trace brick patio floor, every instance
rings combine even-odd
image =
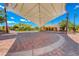
[[[73,41],[74,39],[77,39],[75,38],[77,36],[73,34],[70,34],[70,35],[74,35],[75,37],[72,40],[70,36],[67,36],[66,34],[60,34],[66,38],[65,40],[66,40],[65,43],[61,46],[59,48],[52,50],[52,51],[45,54],[42,54],[41,56],[79,56],[79,44],[78,43],[75,43],[75,41]],[[78,34],[77,35],[78,35]],[[77,38],[78,38],[78,37]]]
[[[79,34],[73,35],[74,34],[69,35],[71,34],[67,35],[64,33],[60,33],[46,32],[29,32],[27,33],[18,33],[17,36],[15,34],[11,35],[7,35],[7,38],[6,35],[4,35],[0,36],[0,46],[3,46],[1,47],[0,48],[0,55],[11,55],[9,54],[14,55],[15,55],[15,54],[11,54],[14,53],[21,52],[22,54],[20,54],[18,55],[20,55],[24,54],[22,55],[30,55],[31,52],[31,56],[32,55],[37,55],[32,53],[34,52],[32,50],[29,54],[28,52],[27,54],[24,52],[21,51],[26,51],[34,49],[37,49],[43,47],[48,46],[58,41],[59,39],[60,38],[55,35],[58,34],[66,39],[63,40],[65,40],[64,44],[63,44],[59,47],[55,49],[51,50],[52,51],[45,53],[39,55],[42,56],[78,56],[79,54],[79,44],[75,42],[72,38],[72,35],[76,40],[76,38]],[[16,40],[14,39],[16,36]],[[77,40],[79,38],[77,37]],[[18,54],[17,54],[16,55],[17,57]]]
[[[32,32],[28,32],[26,33],[18,33],[16,40],[10,49],[8,53],[8,54],[11,53],[23,51],[26,51],[39,48],[46,46],[47,46],[54,43],[60,39],[58,39],[59,37],[55,35],[50,32],[51,33],[47,32],[34,32],[30,33]]]

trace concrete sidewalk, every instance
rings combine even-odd
[[[1,34],[0,37],[0,56],[2,56],[6,55],[9,50],[15,41],[16,39],[16,35],[12,34]]]
[[[8,51],[15,41],[15,38],[12,39],[0,40],[0,56],[2,56],[6,55]]]
[[[76,34],[72,33],[73,34],[68,33],[67,35],[74,41],[79,44],[79,33],[74,33]]]

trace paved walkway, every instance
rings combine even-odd
[[[59,34],[62,35],[64,38],[65,36],[65,41],[63,45],[62,45],[58,48],[53,50],[50,52],[49,52],[41,55],[44,56],[79,56],[79,44],[78,44],[71,39],[70,37],[65,34]]]
[[[36,32],[32,33],[34,32],[30,33],[19,33],[17,38],[14,44],[9,51],[7,55],[38,55],[42,56],[40,55],[44,56],[42,55],[47,56],[57,56],[55,55],[60,56],[67,56],[72,55],[70,56],[75,56],[79,55],[79,45],[73,41],[70,37],[67,37],[69,36],[64,33],[60,33],[46,32],[40,32],[34,33]],[[59,37],[60,36],[63,37],[64,37],[63,41],[61,37],[61,41]],[[50,46],[54,44],[55,43],[57,44],[53,46]],[[57,43],[58,41],[59,43],[58,45]],[[59,36],[57,36],[58,34]],[[65,43],[62,43],[63,42]],[[55,48],[56,47],[58,48]]]
[[[74,41],[79,44],[79,33],[74,33],[76,34],[68,34],[69,37]]]
[[[17,35],[9,34],[1,34],[0,37],[0,56],[2,56],[6,55],[12,45],[16,39],[15,35],[16,36]]]
[[[41,55],[41,54],[44,54],[47,53],[61,46],[61,45],[64,44],[65,41],[64,41],[65,39],[61,36],[57,34],[56,34],[56,36],[59,36],[59,40],[57,42],[54,42],[55,43],[49,44],[48,46],[44,46],[44,47],[38,48],[36,49],[34,48],[32,50],[22,51],[21,52],[13,52],[13,53],[9,53],[8,55],[15,55],[16,56],[16,55],[21,55],[22,56],[23,55],[24,56],[24,55],[32,55],[32,53],[33,53],[33,55]],[[33,51],[33,52],[32,52]]]
[[[34,57],[34,55],[47,56],[78,56],[79,54],[79,44],[77,43],[70,37],[72,34],[70,36],[64,33],[59,32],[61,33],[48,32],[24,32],[22,33],[18,33],[17,36],[14,34],[13,35],[11,34],[0,35],[0,47],[1,45],[0,50],[0,55],[13,55],[11,56],[15,55],[18,56],[18,55],[22,56],[23,55],[24,56],[29,55],[29,56],[33,55]],[[77,36],[79,35],[77,34],[76,34]],[[16,36],[16,40],[15,38]]]
[[[60,37],[54,34],[51,33],[53,32],[29,32],[23,33],[25,32],[21,33],[18,33],[17,35],[17,39],[16,40],[10,49],[8,54],[9,56],[9,52],[11,54],[12,53],[24,51],[28,51],[29,50],[41,48],[46,46],[50,46],[49,45],[54,43],[58,41],[59,41]]]

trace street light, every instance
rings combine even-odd
[[[66,20],[67,18],[66,25],[66,35],[68,31],[68,18],[69,14],[67,10],[66,11],[66,6],[65,4],[66,16]]]
[[[75,27],[75,18],[76,14],[74,12],[74,34],[76,30]]]
[[[68,24],[69,20],[68,19],[69,13],[67,11],[66,16],[66,20],[67,18],[66,25],[66,35],[68,31]]]

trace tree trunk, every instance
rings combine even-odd
[[[5,16],[6,28],[6,33],[9,33],[8,28],[7,18],[6,9],[6,5],[5,3],[4,13],[5,11]]]

